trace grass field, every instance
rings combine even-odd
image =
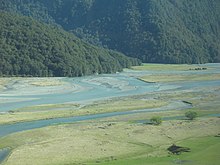
[[[195,81],[200,82],[198,81],[213,80],[220,80],[220,74],[205,74],[201,76],[200,76],[196,74],[186,75],[170,74],[159,74],[155,75],[151,75],[143,76],[138,79],[140,79],[147,82],[167,82],[180,81],[184,82],[182,81]]]
[[[173,71],[175,70],[180,71],[184,70],[185,71],[189,70],[193,70],[197,68],[200,68],[200,65],[196,65],[180,64],[145,64],[147,63],[144,64],[140,66],[133,66],[132,69],[137,70],[145,70],[152,71],[150,70],[159,71],[169,71],[167,70]]]
[[[218,165],[220,161],[220,141],[219,137],[214,137],[210,136],[208,137],[194,138],[178,142],[177,144],[181,146],[186,146],[192,149],[190,153],[184,153],[180,155],[168,155],[160,157],[140,157],[115,161],[107,162],[101,164],[106,165],[125,165],[129,164],[142,165],[167,165],[176,164],[197,165]]]
[[[212,70],[215,68],[209,67],[204,70],[199,70],[192,74],[186,74],[188,73],[187,71],[195,70],[199,68],[201,69],[204,68],[199,65],[190,65],[184,64],[180,65],[174,64],[144,64],[140,66],[136,66],[132,67],[133,70],[146,71],[144,70],[151,71],[157,71],[153,74],[139,77],[139,79],[148,82],[169,82],[188,81],[197,81],[216,80],[220,80],[220,75],[219,73],[203,74],[206,73],[206,70]],[[155,73],[158,71],[186,71],[185,74],[169,73],[163,72],[165,73]]]
[[[0,148],[11,147],[12,152],[4,165],[21,165],[30,164],[34,161],[36,165],[45,164],[78,164],[82,163],[87,164],[96,164],[97,162],[100,164],[124,164],[134,162],[131,164],[149,164],[145,162],[153,164],[169,164],[175,159],[186,160],[192,162],[201,162],[199,157],[208,151],[211,157],[207,160],[214,165],[217,165],[220,141],[219,137],[213,137],[219,133],[220,118],[201,118],[192,122],[180,120],[164,121],[162,125],[157,126],[120,121],[120,119],[110,122],[105,120],[90,122],[84,122],[73,124],[58,125],[14,134],[8,136],[0,139]],[[170,158],[166,149],[173,143],[183,146],[191,148],[192,152],[179,155],[172,155]]]
[[[134,98],[124,97],[125,98],[120,98],[102,101],[99,101],[90,105],[88,105],[79,109],[80,105],[76,104],[59,104],[41,105],[23,108],[9,113],[0,114],[0,124],[13,123],[24,121],[28,121],[44,119],[63,117],[67,117],[83,115],[94,114],[109,112],[126,111],[139,109],[160,107],[168,104],[167,103],[167,102],[163,100],[156,100],[152,99],[148,100],[141,100],[137,97],[138,98]]]

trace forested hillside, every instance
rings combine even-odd
[[[91,45],[82,41],[70,33],[66,32],[58,27],[56,27],[39,22],[31,18],[8,13],[6,12],[0,12],[0,75],[32,76],[79,76],[97,73],[111,73],[122,70],[122,68],[129,67],[134,64],[139,64],[139,61],[135,59],[129,58],[120,53]]]
[[[61,26],[66,30],[71,31],[79,37],[91,43],[99,46],[106,47],[122,52],[133,57],[137,57],[145,62],[174,63],[193,63],[220,62],[220,0],[34,0],[21,0],[17,1],[13,0],[1,0],[0,9],[23,14],[54,25]]]

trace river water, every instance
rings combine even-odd
[[[16,93],[10,89],[0,93],[0,99],[8,100],[5,102],[0,102],[0,112],[12,111],[18,108],[22,108],[27,106],[31,106],[45,104],[54,104],[70,102],[79,103],[98,100],[108,98],[138,94],[155,91],[158,90],[159,84],[154,84],[150,83],[148,84],[138,80],[133,77],[129,77],[118,74],[112,75],[103,75],[91,77],[73,78],[64,78],[61,80],[73,86],[78,86],[82,89],[79,91],[69,91],[68,88],[63,90],[59,92],[53,93],[53,91],[50,93],[42,94],[38,91],[38,87],[33,87],[28,90],[33,91],[33,94],[21,94],[23,89],[17,89]],[[96,82],[95,79],[99,79],[99,82]],[[114,84],[111,84],[111,81],[115,81]],[[20,99],[22,101],[16,101]]]
[[[4,160],[5,159],[6,159],[10,152],[10,149],[8,148],[4,148],[6,149],[1,149],[0,152],[0,165]]]
[[[82,104],[87,102],[116,97],[136,95],[152,92],[155,92],[165,90],[173,90],[178,88],[185,89],[190,89],[199,87],[212,86],[219,86],[220,82],[219,80],[211,81],[200,81],[199,83],[191,82],[191,81],[182,83],[178,82],[179,83],[148,83],[138,80],[137,77],[142,75],[163,74],[163,73],[170,74],[176,74],[181,75],[186,74],[200,74],[201,76],[205,74],[216,73],[220,73],[220,64],[206,64],[202,67],[212,67],[211,69],[202,71],[196,71],[194,70],[188,71],[135,71],[130,70],[121,73],[108,75],[97,75],[84,77],[74,78],[60,78],[60,80],[66,83],[66,86],[45,87],[33,86],[29,85],[26,79],[20,79],[8,86],[8,88],[0,92],[0,112],[4,112],[16,110],[16,109],[30,106],[46,104],[73,103],[78,103]],[[72,89],[76,87],[79,89]]]

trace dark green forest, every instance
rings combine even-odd
[[[114,73],[132,65],[136,65],[141,64],[139,60],[127,57],[124,55],[115,51],[97,47],[87,43],[79,39],[72,34],[65,31],[58,27],[39,22],[29,17],[17,15],[5,12],[0,12],[0,75],[29,76],[79,76],[88,75],[96,73]]]
[[[74,34],[85,41],[95,45],[119,51],[129,56],[140,58],[143,62],[166,63],[195,63],[220,62],[220,0],[6,0],[0,0],[0,9],[25,15],[64,29]]]

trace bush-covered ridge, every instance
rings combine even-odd
[[[137,57],[141,59],[145,62],[174,63],[193,63],[216,62],[220,62],[220,0],[183,0],[179,1],[175,0],[90,0],[35,0],[22,0],[18,1],[10,0],[6,1],[0,1],[1,9],[15,12],[30,16],[46,22],[56,24],[61,26],[66,30],[71,31],[81,38],[94,44],[120,51],[130,56]]]
[[[121,71],[123,67],[129,67],[134,64],[139,64],[138,60],[129,58],[120,53],[102,48],[99,48],[82,41],[70,33],[68,33],[58,27],[54,27],[37,21],[28,17],[21,16],[4,12],[0,12],[0,75],[33,76],[79,76],[97,73],[112,73],[117,71]]]

